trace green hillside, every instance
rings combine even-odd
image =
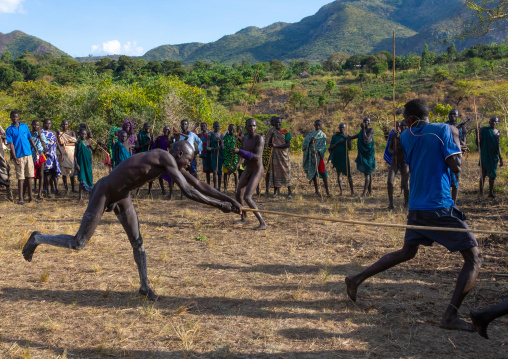
[[[441,42],[460,29],[453,20],[464,8],[464,0],[337,0],[324,6],[314,15],[307,17],[296,23],[276,23],[264,28],[248,27],[211,43],[205,44],[198,43],[160,46],[147,52],[142,58],[149,60],[172,60],[190,64],[196,61],[219,61],[229,63],[245,60],[253,62],[263,62],[275,59],[288,61],[297,59],[314,62],[323,61],[332,53],[367,54],[391,49],[392,33],[396,32],[398,50],[402,55],[414,52],[420,53],[426,42],[432,51],[443,52],[449,44]],[[506,36],[506,31],[483,38],[454,43],[459,51],[479,43],[503,42]]]
[[[28,52],[40,54],[51,53],[55,57],[68,57],[70,56],[49,43],[38,38],[24,33],[21,31],[16,30],[7,34],[0,33],[0,54],[6,51],[10,51],[13,56],[16,57],[27,51]]]

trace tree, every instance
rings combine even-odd
[[[340,89],[339,93],[339,97],[343,104],[343,108],[345,109],[349,103],[350,103],[357,98],[363,94],[363,92],[362,88],[355,86],[345,86]]]
[[[325,89],[325,93],[329,94],[336,88],[336,84],[335,81],[331,80],[329,80],[326,85]]]
[[[381,74],[388,70],[388,63],[384,61],[383,62],[379,62],[372,66],[372,71],[376,76],[377,77]]]
[[[9,64],[13,61],[13,57],[10,51],[7,50],[3,52],[0,58],[0,61],[5,62],[3,63]]]
[[[422,68],[425,68],[431,65],[433,61],[433,54],[430,52],[428,44],[425,44],[424,48],[421,55],[421,64]]]
[[[282,62],[278,60],[274,59],[272,61],[271,59],[269,63],[270,65],[270,70],[276,79],[279,79],[286,69],[286,68]]]
[[[0,89],[4,89],[8,88],[15,79],[15,70],[10,66],[6,64],[0,64]]]
[[[454,43],[452,43],[452,45],[447,48],[448,59],[452,61],[456,59],[458,57],[458,53],[457,51]]]
[[[465,16],[463,19],[463,27],[464,29],[459,36],[459,38],[476,37],[476,38],[484,36],[490,31],[501,30],[507,29],[508,26],[505,20],[508,18],[508,0],[466,0],[465,4],[470,11]]]

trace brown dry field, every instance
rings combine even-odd
[[[438,328],[439,320],[449,301],[462,260],[460,254],[452,254],[440,246],[422,248],[415,259],[368,280],[359,290],[357,303],[350,302],[345,294],[344,276],[360,271],[383,255],[400,247],[403,241],[404,230],[315,222],[271,215],[265,217],[270,228],[264,232],[251,231],[256,224],[253,218],[243,227],[233,227],[234,215],[227,215],[185,199],[169,201],[162,198],[157,183],[154,199],[146,198],[146,187],[135,201],[147,255],[149,277],[152,287],[161,297],[157,303],[149,303],[137,294],[139,280],[130,245],[114,214],[106,213],[87,247],[80,252],[42,245],[37,249],[32,264],[23,260],[20,250],[32,231],[73,234],[78,228],[85,205],[77,205],[75,195],[19,206],[6,203],[4,192],[0,193],[0,254],[3,270],[0,280],[0,356],[4,358],[91,358],[114,357],[141,358],[361,358],[370,357],[393,358],[508,358],[508,318],[500,318],[489,326],[490,341],[474,333],[449,331]],[[261,198],[258,203],[264,209],[375,222],[406,223],[401,197],[396,195],[396,211],[386,211],[386,168],[379,159],[373,182],[374,196],[364,200],[348,196],[337,197],[336,173],[329,174],[333,198],[322,201],[315,198],[300,169],[300,155],[293,157],[296,188],[293,200]],[[507,257],[508,237],[479,235],[478,239],[485,261],[477,283],[460,310],[460,315],[467,319],[470,309],[487,307],[508,297]],[[477,157],[470,155],[464,166],[458,205],[468,216],[468,223],[473,227],[508,231],[506,176],[497,180],[497,200],[479,199],[476,193],[478,172]],[[356,193],[361,192],[363,177],[355,173]],[[96,168],[96,179],[106,172]]]

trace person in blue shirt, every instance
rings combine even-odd
[[[404,108],[404,119],[409,128],[400,135],[406,163],[411,173],[409,202],[408,225],[461,228],[466,230],[465,215],[455,206],[450,193],[450,172],[459,173],[461,169],[462,155],[457,131],[446,124],[429,124],[429,109],[425,101],[418,99],[407,102]],[[482,260],[477,247],[477,241],[472,233],[431,231],[406,229],[404,244],[400,250],[387,254],[367,269],[356,275],[345,277],[348,297],[356,302],[357,289],[365,280],[394,266],[414,258],[420,245],[431,246],[435,241],[453,252],[460,251],[464,259],[464,263],[458,277],[455,289],[450,302],[440,322],[440,327],[447,329],[475,331],[474,325],[458,318],[458,310],[468,292],[473,288],[481,266]]]
[[[203,149],[203,145],[202,141],[199,136],[192,131],[188,131],[189,124],[188,120],[185,119],[181,121],[181,132],[184,136],[180,137],[180,141],[185,140],[190,143],[193,148],[195,147],[194,143],[197,143],[197,150],[195,149],[195,155],[200,155]],[[194,157],[189,166],[186,170],[193,176],[198,179],[197,170],[197,164],[196,157]]]
[[[6,130],[6,141],[11,152],[11,156],[15,163],[15,170],[18,181],[19,197],[18,204],[24,204],[23,196],[24,197],[23,189],[25,178],[28,182],[28,193],[29,201],[33,201],[32,192],[32,180],[34,176],[34,165],[32,157],[32,149],[37,153],[37,148],[32,138],[29,127],[25,124],[19,122],[19,111],[11,111],[10,116],[12,123]]]

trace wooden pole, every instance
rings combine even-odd
[[[245,107],[240,124],[241,125],[243,126],[243,121],[246,114],[253,90],[256,80],[258,74],[259,68],[256,69],[256,70],[252,84],[249,95],[248,100]]]
[[[393,69],[392,84],[393,106],[393,118],[394,132],[393,136],[396,136],[397,129],[396,114],[396,110],[395,89],[395,30],[393,33],[393,56],[392,54],[393,60]],[[397,142],[395,138],[393,138],[394,144],[394,154],[392,157],[392,161],[395,161],[395,165],[397,165],[397,157],[396,153],[397,149]]]
[[[491,234],[508,236],[508,232],[500,231],[494,231],[470,229],[443,227],[422,226],[408,225],[384,223],[368,222],[347,220],[343,220],[332,218],[326,218],[315,216],[299,215],[290,213],[246,208],[241,208],[242,211],[258,212],[265,214],[271,214],[305,219],[316,220],[355,225],[359,225],[379,227],[384,227],[406,229],[434,231],[459,232],[466,233]]]

